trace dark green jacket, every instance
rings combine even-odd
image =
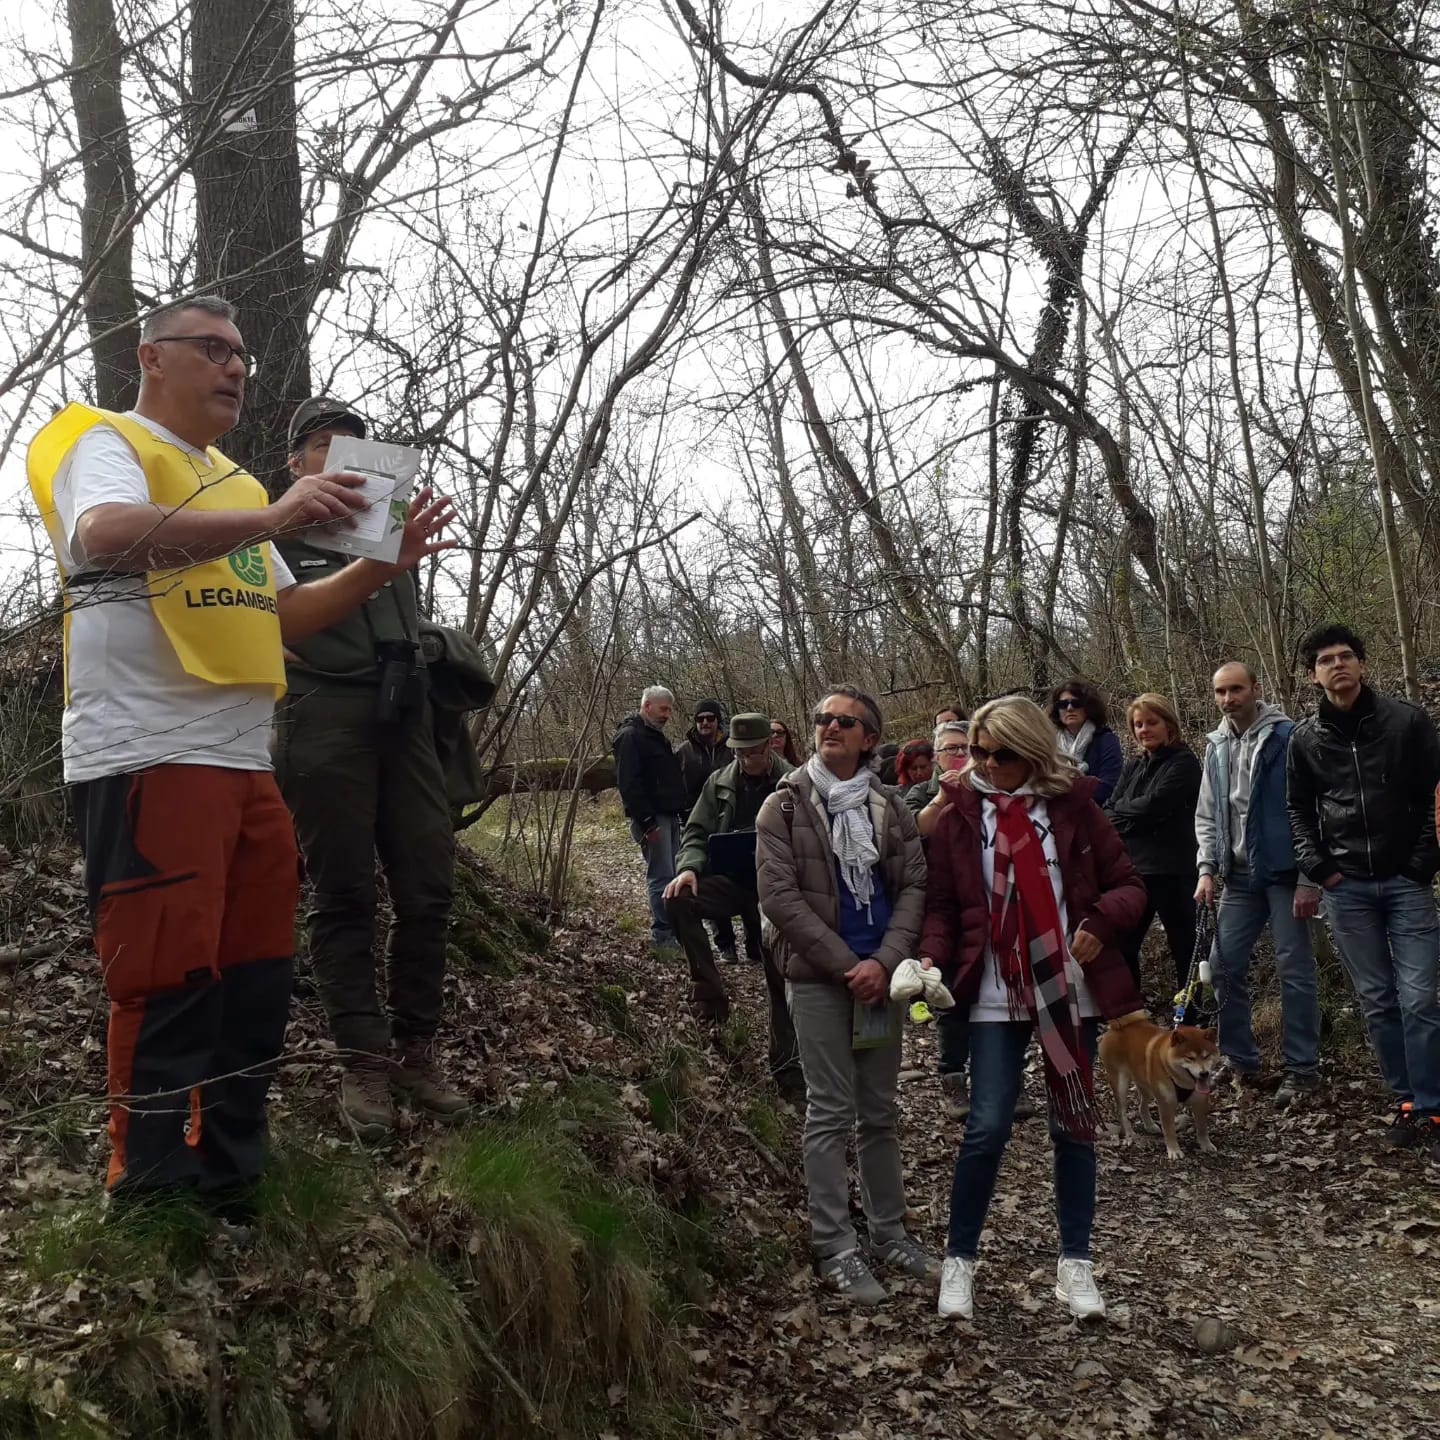
[[[419,621],[416,583],[411,570],[389,580],[356,610],[332,626],[286,647],[298,659],[287,663],[287,681],[291,693],[353,693],[356,687],[378,686],[377,643],[390,640],[418,640]],[[275,542],[298,583],[308,583],[337,573],[348,562],[345,556],[311,546],[299,540],[285,539]]]
[[[739,765],[737,758],[708,777],[685,825],[675,865],[675,874],[689,869],[699,877],[706,872],[708,857],[707,841],[710,835],[732,831],[735,814]],[[792,767],[778,752],[772,752],[769,775],[777,782],[791,771]]]
[[[904,790],[902,797],[907,808],[916,815],[935,799],[939,792],[941,772],[937,767],[928,780],[911,785]]]

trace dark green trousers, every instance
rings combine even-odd
[[[433,1037],[442,1009],[446,932],[452,899],[453,839],[443,776],[434,748],[429,707],[403,725],[380,728],[372,722],[373,691],[344,696],[291,694],[278,711],[272,750],[281,790],[290,809],[314,894],[308,922],[312,968],[337,1046],[344,1050],[384,1054],[392,1039]],[[376,936],[378,893],[377,856],[394,910],[384,954],[384,1009],[377,991]]]

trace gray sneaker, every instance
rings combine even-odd
[[[1314,1096],[1320,1091],[1321,1083],[1319,1074],[1315,1072],[1302,1073],[1288,1072],[1274,1097],[1276,1104],[1282,1106],[1289,1106],[1301,1098]]]
[[[861,1306],[873,1306],[883,1302],[887,1293],[874,1277],[858,1250],[852,1249],[841,1254],[821,1260],[818,1265],[818,1274],[822,1286],[843,1298]]]
[[[946,1073],[941,1076],[942,1098],[944,1112],[948,1118],[963,1120],[968,1117],[971,1109],[967,1074],[963,1071]]]
[[[348,1064],[342,1077],[339,1103],[342,1115],[362,1142],[377,1143],[388,1139],[396,1130],[397,1116],[390,1089],[391,1067],[389,1062],[377,1056],[354,1060]]]
[[[942,1267],[940,1259],[930,1254],[917,1240],[907,1234],[895,1239],[877,1244],[871,1243],[869,1250],[871,1259],[901,1271],[915,1278],[936,1280],[940,1278]]]

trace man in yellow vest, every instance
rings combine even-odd
[[[212,446],[238,420],[253,359],[244,349],[232,306],[217,297],[197,297],[155,310],[141,326],[139,401],[124,415],[71,404],[33,439],[26,459],[31,486],[56,553],[66,597],[66,706],[61,743],[84,855],[98,953],[111,1006],[108,1040],[111,1156],[107,1184],[116,1200],[176,1189],[192,1192],[224,1218],[248,1217],[264,1153],[266,1094],[288,1020],[299,862],[290,819],[273,777],[268,747],[274,703],[285,689],[284,644],[331,626],[389,579],[447,543],[435,538],[452,514],[448,501],[416,497],[396,564],[361,559],[321,582],[298,586],[271,543],[275,536],[346,520],[361,504],[358,475],[328,472],[302,478],[271,506],[261,485]]]

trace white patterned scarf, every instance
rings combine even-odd
[[[1087,719],[1080,729],[1072,734],[1065,727],[1058,730],[1058,744],[1061,751],[1069,756],[1083,773],[1087,771],[1085,756],[1089,746],[1095,735],[1097,727],[1094,721]]]
[[[839,779],[828,768],[819,755],[815,754],[807,761],[806,770],[830,817],[832,846],[844,881],[858,908],[864,908],[869,921],[874,884],[873,870],[880,858],[869,813],[870,771],[862,766],[850,780]]]

